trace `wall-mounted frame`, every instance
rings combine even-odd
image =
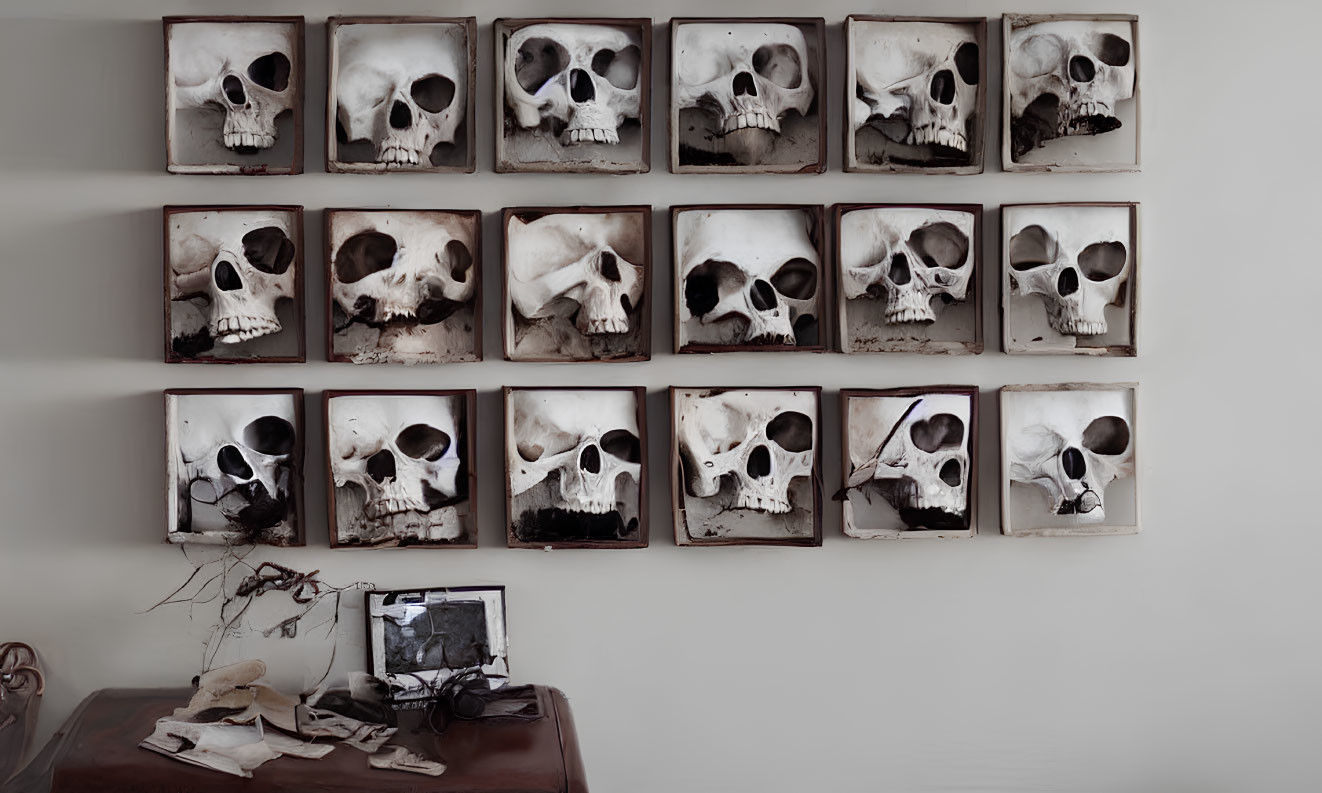
[[[482,291],[481,212],[476,210],[328,209],[324,212],[325,231],[327,354],[330,361],[364,364],[385,363],[420,364],[481,361],[482,357]]]
[[[476,392],[472,390],[339,390],[323,392],[330,547],[335,548],[477,548],[477,499],[475,426],[476,422]]]
[[[831,325],[830,271],[826,251],[823,205],[728,204],[671,206],[675,300],[674,343],[677,353],[695,353],[766,351],[826,351]]]
[[[1067,384],[1004,386],[999,395],[1001,422],[1001,494],[1003,534],[1019,536],[1078,536],[1137,533],[1139,529],[1139,473],[1137,465],[1137,383],[1071,383]]]
[[[326,117],[326,171],[342,173],[470,173],[475,170],[476,22],[474,17],[384,16],[332,17],[327,20],[328,87]]]
[[[305,541],[305,513],[303,507],[304,410],[302,389],[171,389],[164,392],[166,451],[166,494],[167,540],[172,543],[199,543],[223,545],[265,544],[300,547]]]
[[[1003,17],[1002,170],[1009,172],[1131,172],[1140,170],[1140,85],[1138,16],[1123,14],[1042,14],[1028,15],[1008,14]]]
[[[1004,351],[1008,353],[1067,354],[1132,357],[1137,355],[1140,245],[1137,203],[1090,202],[1078,203],[1005,205],[1001,209],[1001,308]]]
[[[822,534],[821,451],[821,388],[801,387],[669,388],[671,420],[670,479],[676,545],[685,546],[746,545],[821,546]]]
[[[979,389],[975,386],[931,386],[880,390],[846,389],[841,391],[843,489],[835,497],[842,502],[844,534],[863,539],[970,537],[976,535]]]
[[[502,210],[502,336],[505,358],[512,361],[565,362],[612,362],[649,360],[651,352],[651,206],[632,205],[589,207],[521,207]]]
[[[305,24],[302,16],[164,16],[167,171],[173,173],[266,175],[303,173],[303,120],[305,73]]]
[[[647,18],[501,18],[494,21],[496,137],[495,171],[504,172],[647,173],[650,169],[650,111],[652,22]]]
[[[974,174],[983,173],[987,117],[987,19],[983,17],[917,17],[850,15],[845,20],[846,63],[844,101],[844,168],[845,172],[893,173]]]
[[[305,324],[303,207],[287,205],[167,206],[163,209],[164,360],[169,363],[302,363],[306,359]]]
[[[874,352],[908,352],[938,354],[980,354],[983,350],[981,285],[984,280],[981,204],[840,204],[833,206],[837,329],[840,351],[847,353]]]
[[[507,387],[503,388],[506,459],[507,545],[513,548],[642,548],[648,545],[646,391],[641,387],[582,386],[563,388],[539,387]]]
[[[675,173],[822,173],[826,165],[826,103],[825,22],[820,18],[745,17],[741,18],[673,18],[670,23],[670,104],[668,115],[670,170]]]

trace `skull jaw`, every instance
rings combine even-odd
[[[937,490],[924,490],[913,478],[876,479],[874,485],[909,528],[938,529],[967,528],[963,488],[945,488]]]
[[[1120,128],[1122,123],[1106,103],[1094,101],[1076,101],[1063,105],[1055,93],[1044,93],[1028,104],[1021,115],[1014,116],[1011,120],[1011,133],[1014,157],[1019,157],[1051,140],[1067,136],[1103,134]]]
[[[1102,335],[1108,331],[1108,325],[1103,313],[1096,317],[1089,316],[1077,308],[1064,304],[1055,304],[1048,313],[1049,322],[1052,328],[1058,332],[1066,335],[1087,336]]]
[[[180,494],[189,499],[190,527],[171,535],[171,540],[236,545],[257,544],[288,545],[294,542],[294,531],[291,521],[289,500],[286,493],[280,491],[272,497],[261,482],[252,481],[229,487],[211,502],[189,497],[187,493]],[[218,528],[197,528],[215,523]],[[218,491],[223,490],[212,481],[211,486]]]
[[[275,145],[277,132],[275,118],[266,119],[254,112],[227,111],[222,131],[222,140],[225,147],[238,154],[254,154],[259,151],[271,148]]]
[[[559,476],[553,474],[517,496],[511,504],[513,514],[519,516],[512,521],[513,534],[519,541],[532,544],[562,541],[624,542],[639,539],[639,519],[630,505],[637,503],[638,488],[631,478],[619,479],[619,494],[611,485],[611,490],[584,494],[565,494],[559,483]]]
[[[1057,500],[1053,510],[1056,515],[1069,515],[1074,516],[1076,521],[1084,523],[1099,523],[1105,521],[1105,516],[1101,496],[1091,489],[1084,489],[1078,496],[1073,498],[1063,497]]]
[[[911,289],[903,291],[895,290],[888,298],[887,305],[884,315],[884,321],[888,324],[931,323],[936,321],[936,315],[929,296],[923,292]]]
[[[281,332],[282,325],[273,313],[230,313],[210,319],[207,331],[221,344],[235,344],[251,340],[263,336]]]
[[[397,540],[400,545],[430,542],[453,542],[459,540],[464,532],[463,519],[457,507],[449,506],[427,511],[407,510],[393,512],[372,517],[361,515],[347,534],[341,530],[340,541],[359,542],[376,545]]]
[[[609,108],[598,103],[591,103],[575,107],[572,111],[569,125],[560,137],[562,145],[572,146],[581,144],[596,143],[615,145],[620,141],[618,129],[621,120],[618,114]]]

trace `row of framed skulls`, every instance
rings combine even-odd
[[[992,283],[982,262],[982,205],[838,204],[829,210],[820,205],[695,205],[670,207],[673,242],[674,348],[683,354],[741,351],[815,351],[974,354],[983,352],[981,283]],[[327,351],[332,362],[409,364],[475,361],[482,359],[481,212],[474,210],[326,209],[324,215]],[[648,206],[506,208],[502,211],[501,328],[505,358],[512,361],[640,361],[651,356],[652,208]],[[305,360],[303,208],[296,206],[175,206],[164,208],[165,356],[168,362],[301,362]],[[1001,208],[1000,286],[1005,352],[1132,356],[1137,354],[1138,208],[1133,203],[1010,204]]]
[[[668,165],[676,173],[821,173],[826,167],[827,30],[823,18],[672,18],[669,27]],[[575,172],[642,173],[650,170],[652,20],[643,18],[495,19],[495,167],[498,172]],[[475,18],[407,17],[331,17],[327,22],[326,170],[332,173],[473,172],[476,164],[477,27]],[[987,18],[848,16],[844,22],[844,169],[857,172],[982,173],[987,135]],[[234,17],[164,17],[168,171],[182,173],[295,174],[303,170],[304,18]],[[1004,16],[1002,168],[1008,171],[1138,171],[1139,164],[1138,20],[1132,15],[1045,14]]]
[[[668,466],[675,542],[687,546],[747,544],[820,546],[825,499],[822,473],[821,388],[817,387],[671,387]],[[323,396],[330,546],[340,548],[471,548],[477,546],[476,391],[326,391]],[[636,548],[648,546],[648,461],[645,389],[638,387],[504,388],[505,530],[508,547]],[[304,545],[308,520],[302,498],[304,441],[303,390],[194,389],[165,391],[169,542]],[[1136,386],[1130,383],[1006,386],[1000,390],[1001,531],[1006,535],[1051,536],[1136,533],[1138,529]],[[840,391],[842,480],[831,501],[841,505],[845,535],[856,538],[970,537],[977,533],[978,389],[974,385]]]

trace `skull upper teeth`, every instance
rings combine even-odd
[[[226,147],[232,149],[240,147],[250,147],[260,149],[266,149],[272,147],[275,142],[275,136],[261,133],[224,131],[223,142]]]
[[[758,110],[746,112],[735,113],[725,116],[722,120],[722,134],[728,134],[737,130],[747,128],[768,129],[778,134],[781,132],[780,121],[765,111]]]
[[[612,501],[601,499],[590,499],[586,500],[581,500],[565,501],[564,508],[571,511],[584,512],[592,514],[606,514],[615,510],[616,506]]]
[[[934,124],[913,128],[910,133],[905,143],[916,144],[936,144],[958,149],[962,151],[967,151],[967,141],[965,135],[959,131],[945,128]]]
[[[250,316],[225,316],[214,319],[210,331],[213,336],[217,336],[222,343],[237,343],[280,331],[281,327],[279,322],[269,318]]]
[[[612,144],[619,144],[619,135],[614,129],[590,128],[568,129],[564,136],[569,144],[587,143],[594,142]]]
[[[388,165],[416,165],[420,163],[420,155],[417,150],[396,145],[387,145],[379,154],[378,161]]]
[[[758,496],[750,493],[739,492],[734,506],[738,509],[749,509],[776,514],[784,514],[791,511],[791,507],[788,502],[775,498]]]

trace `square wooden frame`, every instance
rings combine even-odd
[[[825,21],[823,17],[677,17],[670,20],[667,53],[668,70],[666,83],[668,87],[667,124],[667,141],[669,166],[672,173],[728,173],[820,174],[826,171],[828,153],[827,136],[827,117],[829,89],[826,50],[829,44],[826,38]],[[817,45],[816,71],[819,79],[814,98],[818,116],[818,154],[814,163],[719,166],[709,165],[681,165],[679,158],[678,122],[679,112],[674,103],[675,87],[675,40],[679,26],[687,23],[742,24],[788,24],[804,29],[806,38],[810,27]]]
[[[477,549],[479,540],[478,495],[476,456],[476,428],[476,389],[420,390],[407,390],[352,389],[347,390],[325,390],[322,396],[322,424],[325,453],[323,457],[325,466],[329,548],[350,550]],[[471,542],[446,542],[418,543],[407,545],[363,545],[339,542],[333,469],[330,407],[332,399],[345,396],[362,396],[366,397],[387,396],[432,397],[442,398],[456,396],[461,398],[464,404],[467,440],[465,445],[469,510],[466,530]]]
[[[1002,17],[1002,120],[1001,124],[1002,152],[1002,170],[1006,172],[1038,173],[1124,173],[1141,171],[1141,95],[1142,73],[1139,36],[1139,16],[1130,14],[1081,14],[1055,13],[1051,14],[1007,14]],[[1130,22],[1132,31],[1132,54],[1135,70],[1134,103],[1134,163],[1100,163],[1091,165],[1046,163],[1016,163],[1013,158],[1013,143],[1011,131],[1011,108],[1013,80],[1010,63],[1010,50],[1011,34],[1015,28],[1039,23],[1057,21]]]
[[[843,98],[844,113],[842,162],[844,171],[852,173],[906,173],[970,175],[983,173],[985,169],[987,131],[988,127],[987,108],[988,51],[987,46],[988,19],[984,17],[948,17],[902,16],[852,14],[846,16],[843,27],[846,59]],[[974,152],[969,165],[925,167],[890,163],[882,165],[862,164],[858,160],[855,144],[856,131],[852,124],[851,114],[856,86],[854,62],[854,26],[855,22],[900,23],[933,23],[967,25],[973,26],[976,42],[979,48],[979,81],[976,92],[975,104],[979,119],[976,129],[976,140],[971,142],[970,149]]]
[[[682,547],[739,546],[765,546],[820,547],[822,543],[823,508],[822,457],[822,386],[670,386],[668,390],[668,405],[670,429],[669,456],[669,480],[671,492],[671,508],[675,545]],[[813,494],[813,535],[802,538],[724,538],[697,540],[688,535],[684,511],[681,506],[683,488],[678,437],[677,394],[681,391],[759,391],[782,392],[805,391],[812,392],[816,403],[814,453],[811,483]]]
[[[1001,531],[1004,536],[1025,537],[1029,536],[1052,537],[1078,536],[1082,537],[1138,534],[1141,530],[1141,479],[1139,447],[1139,386],[1138,382],[1096,383],[1073,382],[1073,383],[1015,385],[1002,386],[997,393],[997,405],[1000,416],[998,427],[999,464],[1000,468]],[[1134,474],[1134,526],[1099,526],[1097,530],[1081,530],[1063,527],[1048,527],[1015,531],[1010,521],[1010,489],[1009,466],[1007,458],[1007,431],[1004,406],[1004,395],[1009,392],[1129,391],[1132,415],[1130,421],[1132,438]]]
[[[825,220],[825,206],[820,204],[744,204],[710,204],[676,205],[670,207],[671,249],[673,304],[672,315],[674,351],[678,354],[703,354],[737,352],[827,352],[835,347],[831,337],[836,325],[832,312],[835,301],[826,299],[828,294],[834,295],[834,267]],[[709,210],[799,210],[808,213],[814,225],[816,237],[814,243],[819,257],[820,275],[816,295],[818,314],[818,343],[814,345],[732,345],[682,344],[680,308],[683,292],[681,281],[680,245],[678,231],[679,215],[684,212]]]
[[[1136,357],[1138,353],[1139,274],[1141,261],[1138,202],[1048,202],[1036,203],[1004,204],[1000,208],[999,276],[1000,290],[999,310],[1001,326],[1001,344],[1003,352],[1012,355],[1082,355],[1094,357]],[[1009,335],[1008,304],[1010,297],[1008,247],[1009,241],[1006,222],[1006,210],[1021,208],[1048,208],[1052,207],[1128,207],[1130,211],[1130,246],[1132,265],[1126,286],[1129,296],[1129,343],[1102,347],[1077,347],[1073,349],[1044,349],[1012,348]]]
[[[324,166],[327,173],[397,174],[412,173],[473,173],[476,169],[476,136],[477,70],[476,66],[477,26],[475,17],[438,17],[405,15],[401,16],[330,16],[326,22],[327,85]],[[459,166],[424,166],[404,168],[389,168],[385,163],[367,162],[345,162],[334,159],[338,154],[338,142],[336,138],[336,91],[338,75],[338,49],[335,42],[335,34],[339,27],[357,24],[452,24],[464,27],[468,56],[468,90],[465,109],[466,151],[465,165]]]
[[[832,274],[834,281],[836,350],[845,354],[878,354],[902,352],[926,354],[973,355],[981,354],[984,350],[983,319],[983,285],[987,280],[983,241],[983,204],[852,203],[832,205]],[[844,346],[848,337],[846,303],[839,275],[842,267],[842,237],[841,226],[844,214],[852,211],[869,209],[921,209],[964,212],[973,215],[973,273],[965,301],[972,303],[974,314],[974,339],[967,342],[954,341],[898,342],[887,344],[885,350],[845,350]]]
[[[306,305],[304,244],[305,240],[303,207],[296,205],[165,205],[163,209],[163,265],[164,329],[164,362],[170,363],[236,364],[269,363],[304,363],[306,359]],[[227,211],[254,211],[289,212],[293,214],[295,223],[296,247],[293,265],[295,271],[294,300],[298,329],[281,329],[297,333],[297,354],[293,356],[269,356],[249,358],[191,358],[177,355],[172,348],[172,318],[170,242],[170,224],[173,217],[179,214]]]
[[[652,205],[609,205],[605,206],[548,206],[506,207],[501,210],[501,330],[502,356],[504,360],[519,363],[613,363],[647,361],[651,359],[652,343],[652,272],[653,268],[652,245]],[[583,360],[560,358],[511,358],[510,331],[513,320],[513,309],[509,292],[509,261],[508,228],[512,217],[525,215],[642,213],[644,254],[643,269],[643,296],[637,309],[639,313],[641,353],[612,358]]]
[[[464,216],[472,220],[474,230],[473,269],[476,273],[475,291],[472,299],[473,309],[473,330],[475,357],[474,361],[453,361],[419,365],[438,365],[479,362],[483,360],[482,308],[483,301],[482,214],[481,210],[451,209],[368,208],[334,207],[323,210],[324,309],[326,313],[325,328],[326,355],[329,362],[354,363],[349,357],[335,352],[334,310],[333,257],[331,230],[334,216],[340,213],[369,213],[392,214],[413,212],[450,214]]]
[[[162,391],[162,400],[165,423],[164,441],[167,464],[166,472],[165,508],[167,528],[165,540],[166,544],[189,544],[189,540],[181,539],[177,542],[170,539],[173,534],[186,534],[169,530],[171,488],[174,484],[169,481],[169,460],[172,450],[171,415],[171,397],[200,395],[231,396],[288,396],[293,398],[297,443],[291,455],[293,465],[294,481],[293,496],[295,513],[294,538],[287,544],[272,547],[302,547],[306,546],[307,514],[305,508],[304,493],[306,481],[305,456],[307,443],[304,398],[304,390],[300,388],[280,388],[260,389],[238,388],[176,388]]]
[[[968,516],[968,528],[964,530],[935,529],[906,530],[893,537],[864,538],[849,534],[845,522],[846,499],[840,499],[842,530],[851,539],[878,539],[882,540],[935,538],[940,539],[973,537],[978,533],[977,514],[978,510],[979,418],[980,389],[973,385],[934,385],[936,386],[881,389],[841,389],[840,394],[841,426],[841,494],[845,494],[851,464],[849,438],[849,401],[853,398],[896,397],[900,398],[939,394],[966,396],[970,399],[970,419],[967,433],[969,450],[968,485],[966,489]]]
[[[543,549],[627,549],[646,548],[649,544],[648,497],[648,437],[646,421],[646,388],[642,386],[503,386],[502,391],[502,455],[505,461],[505,529],[508,548]],[[629,392],[634,395],[636,404],[636,418],[639,429],[639,452],[641,463],[639,490],[638,539],[630,541],[610,541],[584,540],[529,543],[517,539],[513,529],[513,495],[511,491],[508,435],[511,431],[510,397],[515,391],[548,391]]]
[[[162,18],[164,36],[166,153],[167,171],[171,173],[194,174],[292,175],[304,173],[304,128],[306,57],[305,18],[301,16],[214,15],[210,16],[166,16]],[[221,164],[195,164],[177,163],[174,159],[174,90],[170,66],[170,30],[173,25],[181,23],[222,23],[226,22],[251,23],[251,22],[293,24],[295,29],[293,76],[294,87],[293,108],[293,160],[289,166]]]
[[[513,18],[499,17],[493,21],[495,76],[494,81],[494,170],[498,173],[599,173],[634,174],[651,172],[651,138],[652,18],[620,17],[553,17]],[[639,80],[640,96],[640,138],[641,154],[637,168],[623,164],[590,165],[586,163],[542,162],[518,163],[507,158],[504,125],[506,110],[504,99],[504,53],[506,37],[523,28],[539,24],[564,24],[609,26],[617,28],[638,27],[642,46]]]

